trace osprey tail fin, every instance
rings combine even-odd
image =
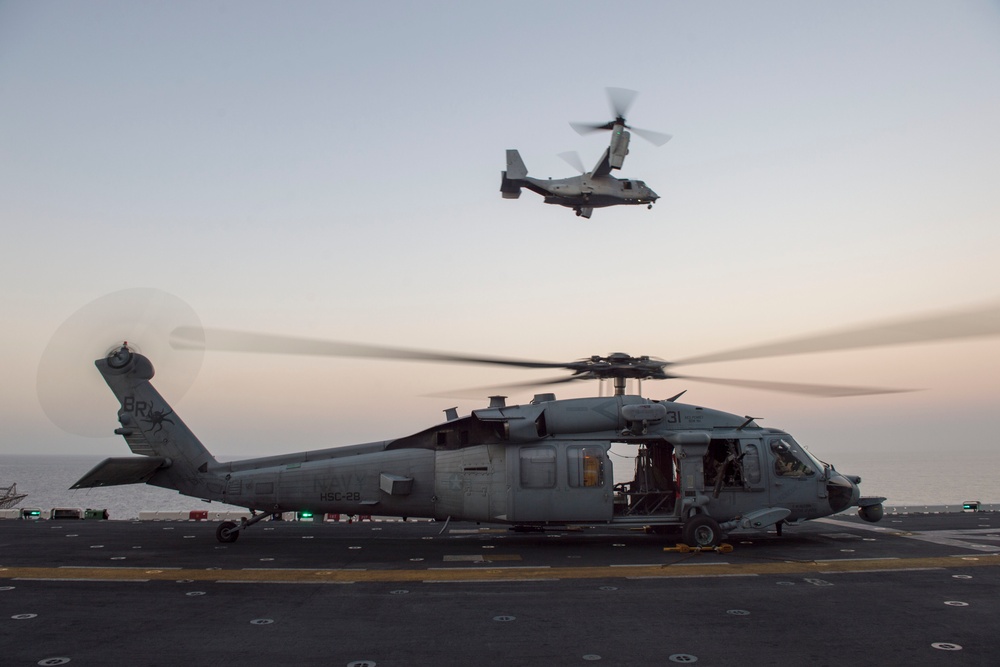
[[[507,149],[507,170],[502,172],[501,192],[504,199],[516,199],[520,197],[521,193],[522,179],[526,178],[527,174],[527,170],[517,150],[511,149]]]
[[[509,149],[506,151],[507,167],[506,174],[509,179],[519,180],[527,177],[528,171],[519,153],[516,149]]]

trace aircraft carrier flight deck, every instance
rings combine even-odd
[[[1000,519],[994,511],[938,514],[889,514],[877,525],[844,514],[770,532],[732,532],[723,551],[674,551],[679,537],[611,527],[521,534],[500,526],[436,522],[261,522],[230,545],[216,541],[216,523],[200,521],[0,521],[0,656],[4,665],[214,664],[379,667],[422,665],[673,665],[1000,665]]]

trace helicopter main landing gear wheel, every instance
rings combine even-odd
[[[235,522],[231,521],[224,521],[217,527],[216,536],[219,542],[226,543],[233,543],[238,539],[240,532]]]
[[[232,543],[236,541],[242,531],[254,524],[271,516],[268,512],[261,513],[251,510],[252,514],[251,519],[242,518],[238,525],[236,522],[227,520],[223,522],[217,527],[216,534],[218,541],[225,543]]]
[[[722,531],[717,521],[706,515],[696,515],[688,520],[684,525],[682,535],[683,542],[691,547],[716,547],[720,545],[722,538]]]

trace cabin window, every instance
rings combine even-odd
[[[575,446],[567,449],[568,464],[568,482],[570,487],[604,487],[604,453],[602,448],[596,447]]]
[[[631,181],[624,181],[624,189],[627,190],[631,190],[633,186]]]
[[[520,449],[520,473],[521,487],[528,489],[550,489],[555,487],[556,473],[556,459],[555,450],[551,447],[528,447]]]

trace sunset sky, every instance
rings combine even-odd
[[[617,351],[673,359],[906,315],[999,302],[1000,282],[1000,2],[377,2],[32,2],[0,1],[0,309],[3,313],[0,449],[6,453],[128,454],[114,430],[116,405],[92,367],[93,358],[129,334],[92,327],[99,340],[80,340],[79,361],[65,360],[67,377],[90,376],[109,438],[80,438],[52,424],[38,403],[39,364],[54,333],[78,310],[110,293],[135,288],[162,290],[188,306],[204,326],[471,354],[562,361]],[[487,397],[451,398],[455,390],[553,377],[553,372],[419,363],[206,352],[201,363],[177,361],[149,329],[137,343],[158,369],[154,383],[213,453],[250,456],[393,438],[433,425],[455,404],[463,414],[487,404]],[[692,375],[917,389],[922,391],[856,398],[822,399],[679,381],[643,384],[644,395],[662,399],[688,388],[683,401],[762,418],[762,425],[786,428],[822,458],[855,457],[871,448],[949,452],[976,462],[975,452],[998,447],[1000,338],[685,366]],[[662,197],[653,208],[598,209],[587,221],[526,191],[518,201],[500,198],[505,149],[518,148],[532,176],[561,178],[575,174],[556,154],[573,149],[591,166],[607,144],[607,134],[579,137],[568,121],[609,121],[608,85],[640,91],[627,117],[636,126],[674,135],[661,149],[634,137],[621,176],[642,179]],[[596,385],[556,385],[560,397],[593,395]],[[534,390],[510,390],[509,403],[529,401]],[[59,409],[95,411],[83,397]],[[169,395],[174,382],[192,384],[183,397]]]

